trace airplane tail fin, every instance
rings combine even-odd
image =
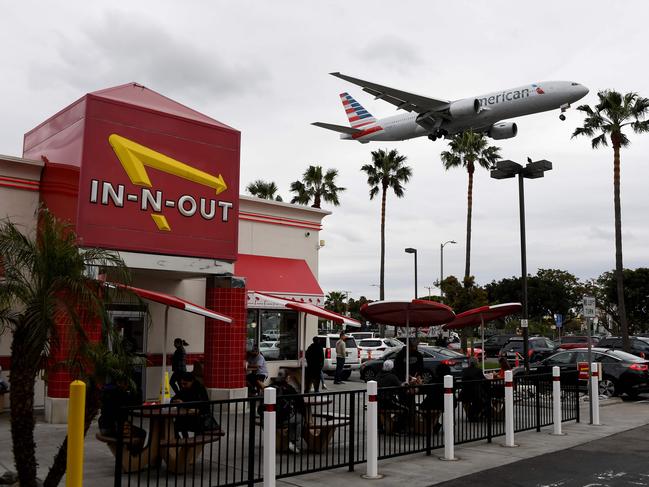
[[[340,94],[341,100],[349,121],[351,128],[360,128],[376,122],[376,118],[371,115],[367,110],[350,95],[346,92]]]

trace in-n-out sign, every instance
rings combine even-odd
[[[109,142],[132,183],[142,188],[138,191],[126,193],[125,185],[121,184],[114,185],[108,181],[91,180],[90,195],[90,203],[123,208],[127,202],[136,205],[144,212],[152,211],[151,217],[160,231],[172,231],[167,219],[162,213],[163,208],[174,209],[182,216],[190,218],[197,214],[206,221],[216,218],[223,222],[228,222],[230,208],[234,207],[232,202],[203,197],[197,198],[189,194],[182,195],[177,198],[165,198],[162,191],[151,191],[152,184],[145,168],[149,167],[181,178],[213,189],[217,195],[226,190],[227,185],[221,175],[216,176],[200,170],[117,134],[110,134]]]

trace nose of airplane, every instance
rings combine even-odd
[[[589,89],[586,87],[582,85],[580,85],[577,87],[577,91],[578,93],[580,98],[584,97],[585,96],[589,93]]]

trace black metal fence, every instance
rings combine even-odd
[[[144,406],[124,409],[117,438],[101,437],[115,454],[115,486],[165,485],[238,486],[261,482],[263,475],[263,406],[261,397],[235,400]],[[366,390],[283,396],[278,394],[276,408],[276,476],[280,478],[347,466],[351,472],[355,465],[366,461]],[[441,383],[412,387],[380,388],[378,396],[379,459],[421,452],[429,453],[443,446],[442,422],[444,389]],[[503,380],[456,381],[454,392],[454,435],[456,444],[493,438],[505,434],[504,419],[505,384]],[[552,424],[552,378],[549,374],[516,377],[514,389],[514,411],[515,431],[537,429]],[[579,396],[577,385],[561,383],[562,421],[579,420]]]

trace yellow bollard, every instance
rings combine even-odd
[[[70,385],[70,389],[68,411],[68,429],[66,487],[81,487],[83,483],[83,462],[84,444],[85,412],[86,385],[83,381],[75,380]]]

